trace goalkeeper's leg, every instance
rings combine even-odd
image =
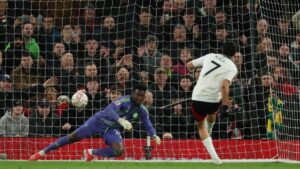
[[[117,130],[109,130],[102,135],[104,136],[102,136],[105,141],[106,144],[110,146],[106,148],[94,149],[88,149],[84,151],[85,157],[86,157],[86,161],[90,161],[92,160],[94,155],[96,156],[109,157],[116,157],[122,155],[124,151],[123,141],[119,131]]]
[[[70,134],[62,137],[57,140],[44,149],[38,152],[31,156],[29,160],[31,161],[35,161],[38,160],[44,156],[49,152],[59,148],[65,145],[73,143],[78,141],[82,139],[93,135],[95,133],[100,131],[96,131],[92,129],[95,128],[90,126],[94,123],[92,123],[88,121]]]
[[[38,152],[31,156],[29,160],[31,161],[35,161],[38,160],[44,156],[49,152],[56,149],[61,147],[67,144],[70,144],[78,141],[82,139],[83,138],[78,137],[78,134],[77,136],[76,131],[75,131],[70,134],[66,136],[64,136],[60,138],[54,142],[44,149]]]

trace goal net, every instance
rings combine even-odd
[[[224,41],[234,41],[238,46],[239,51],[231,58],[238,69],[238,73],[231,85],[230,91],[231,105],[228,111],[220,110],[211,134],[215,148],[221,159],[230,160],[263,160],[267,161],[300,160],[299,97],[300,75],[300,3],[296,0],[279,1],[253,0],[238,1],[202,0],[108,0],[80,1],[20,0],[14,1],[0,0],[0,158],[17,160],[24,159],[47,146],[58,138],[72,132],[100,110],[120,96],[130,95],[135,84],[142,83],[149,88],[143,105],[148,109],[151,122],[162,140],[162,144],[157,147],[153,141],[147,140],[147,133],[139,119],[139,114],[133,113],[133,130],[129,132],[121,131],[125,147],[125,154],[116,159],[122,160],[126,159],[203,160],[210,159],[199,137],[197,126],[191,114],[191,95],[202,68],[190,70],[186,66],[186,62],[209,53],[220,53]],[[49,153],[45,158],[49,160],[79,160],[83,158],[83,150],[89,148],[101,148],[107,146],[97,133],[93,136]],[[87,106],[81,109],[72,104],[72,96],[79,90],[84,90],[88,97]]]

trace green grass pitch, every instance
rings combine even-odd
[[[185,162],[114,162],[116,161],[110,162],[89,162],[91,163],[72,161],[68,162],[48,161],[31,162],[23,161],[0,161],[0,169],[199,169],[258,169],[300,169],[300,164],[276,163],[225,163],[221,165],[216,165],[209,163]]]

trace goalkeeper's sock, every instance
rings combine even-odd
[[[202,141],[206,149],[211,157],[214,161],[220,161],[220,160],[217,154],[213,145],[211,137],[209,137],[207,138]]]
[[[63,136],[65,137],[62,137],[57,140],[53,143],[48,146],[48,147],[43,150],[45,154],[49,152],[65,145],[70,143],[69,140],[68,136]]]
[[[117,154],[113,148],[111,147],[107,147],[109,148],[94,149],[92,151],[92,155],[96,155],[106,157],[116,157],[117,155]]]
[[[40,150],[42,151],[39,151],[39,153],[41,156],[45,156],[46,152],[45,154],[44,150]]]
[[[213,127],[215,123],[215,122],[212,123],[207,121],[208,120],[205,120],[206,122],[207,130],[209,134],[210,135],[211,135]]]

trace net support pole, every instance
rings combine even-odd
[[[255,40],[254,38],[256,34],[255,32],[256,28],[255,22],[256,24],[256,14],[255,16],[256,10],[255,8],[256,0],[250,0],[250,9],[249,13],[250,17],[250,41],[251,55],[251,59],[252,69],[255,69],[254,63],[255,57],[255,51],[256,53],[255,44]],[[255,77],[255,73],[253,73],[257,71],[252,71],[252,77]]]
[[[146,141],[146,146],[144,148],[145,158],[146,160],[150,160],[152,158],[151,155],[152,146],[151,145],[151,137],[149,136],[147,136]]]
[[[251,59],[252,70],[251,73],[251,81],[249,90],[256,93],[255,82],[257,78],[257,71],[255,66],[256,50],[255,42],[256,30],[256,22],[257,18],[256,13],[257,12],[256,9],[255,4],[256,6],[256,0],[249,0],[250,4],[249,19],[250,17],[250,45],[251,55],[250,53]],[[257,102],[256,96],[252,94],[251,93],[249,97],[250,99],[249,112],[249,116],[250,124],[252,125],[251,113],[256,110],[256,104],[252,104]],[[253,131],[253,129],[251,129],[251,134]]]

